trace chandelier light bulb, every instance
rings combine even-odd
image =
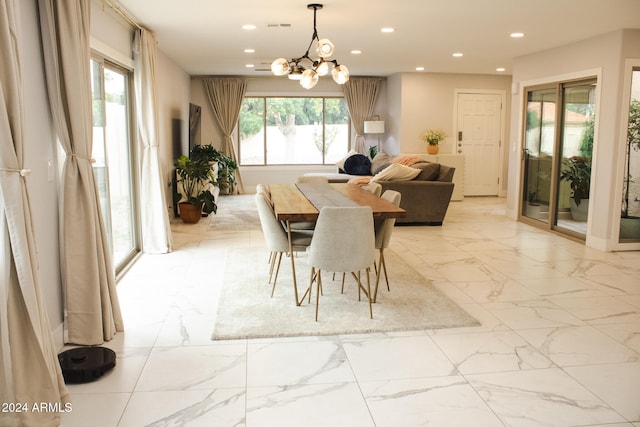
[[[301,86],[306,89],[310,89],[316,86],[319,80],[318,73],[312,69],[307,69],[302,73],[302,77],[300,81]]]
[[[289,62],[284,58],[277,58],[271,65],[271,69],[274,75],[278,76],[282,76],[288,73],[289,73],[290,69]]]
[[[343,84],[347,82],[349,79],[349,72],[348,68],[344,65],[339,65],[335,67],[334,67],[332,71],[332,76],[334,81],[339,84]]]
[[[332,42],[330,40],[326,39],[320,39],[317,44],[316,50],[316,54],[322,58],[328,58],[332,56],[334,52],[334,46]]]
[[[316,69],[317,74],[321,76],[324,76],[328,74],[330,70],[330,63],[323,60],[322,59]]]

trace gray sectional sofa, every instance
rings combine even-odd
[[[422,170],[414,179],[402,181],[388,180],[390,181],[380,180],[376,181],[382,186],[382,191],[389,190],[399,191],[402,195],[400,206],[407,211],[406,217],[397,219],[395,223],[421,223],[429,225],[442,225],[450,202],[454,187],[452,180],[455,172],[455,168],[436,163],[421,161],[410,166]],[[327,174],[319,173],[307,174],[305,175],[326,176],[332,183],[355,181],[362,181],[363,176],[337,172]]]

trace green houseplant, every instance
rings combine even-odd
[[[577,208],[582,202],[589,199],[590,193],[591,169],[591,159],[583,156],[571,156],[573,157],[563,159],[563,167],[560,173],[560,179],[568,182],[571,189],[571,197]],[[581,220],[586,220],[586,218],[577,218],[573,209],[571,214],[574,215],[574,219]]]
[[[174,198],[174,202],[178,203],[180,215],[184,222],[190,223],[194,223],[198,222],[203,212],[207,214],[216,213],[217,207],[214,194],[211,191],[212,186],[216,186],[216,180],[210,163],[201,159],[193,159],[183,155],[178,158],[175,164],[178,186]]]
[[[218,166],[218,170],[216,178],[216,182],[222,193],[229,194],[233,192],[236,184],[235,172],[238,168],[237,163],[229,156],[221,152],[209,144],[205,145],[195,145],[189,154],[191,159],[208,163],[217,162]]]

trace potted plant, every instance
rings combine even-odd
[[[238,168],[237,164],[230,156],[226,155],[209,144],[207,145],[197,145],[190,151],[190,158],[193,159],[209,163],[216,162],[218,165],[218,170],[216,178],[216,183],[223,194],[229,194],[233,192],[236,183],[235,172]]]
[[[427,152],[430,154],[437,154],[439,150],[439,143],[444,140],[447,136],[445,132],[441,129],[427,129],[420,135],[420,139],[427,143]]]
[[[587,213],[588,201],[590,194],[591,168],[591,158],[582,156],[571,156],[573,157],[563,159],[563,167],[560,174],[560,179],[569,182],[571,190],[571,210],[572,216],[575,220],[584,221],[587,219]]]
[[[183,155],[178,158],[175,165],[178,185],[174,200],[178,204],[180,216],[185,223],[197,223],[203,214],[216,213],[217,207],[214,194],[211,192],[211,188],[216,185],[216,180],[210,163],[201,159],[193,159]]]

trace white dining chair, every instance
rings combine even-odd
[[[269,275],[269,282],[273,281],[271,296],[273,297],[275,289],[283,253],[289,253],[289,244],[287,232],[282,225],[277,219],[273,210],[266,198],[263,194],[256,194],[256,203],[258,210],[261,225],[267,248],[272,254]],[[304,252],[310,244],[312,236],[312,232],[304,231],[291,231],[291,235],[293,252]],[[297,293],[297,288],[295,292],[296,305],[299,305]],[[296,274],[292,265],[292,274]],[[296,285],[295,276],[294,278],[294,288]],[[273,276],[274,272],[275,267],[275,276]]]
[[[375,288],[373,298],[373,302],[376,302],[379,283],[381,275],[384,271],[384,275],[388,291],[390,291],[388,276],[384,255],[384,251],[389,245],[396,218],[388,218],[383,220],[377,220],[374,222],[375,238],[375,247],[379,252],[379,259],[377,265],[375,266],[376,278]],[[401,197],[401,193],[393,190],[386,190],[380,197],[396,206],[400,206]]]
[[[373,318],[372,309],[372,298],[370,282],[370,266],[374,264],[375,256],[375,242],[372,209],[366,205],[356,207],[325,207],[321,209],[312,240],[307,251],[307,262],[311,267],[311,277],[309,285],[302,299],[309,293],[309,303],[314,282],[316,283],[316,307],[315,320],[318,320],[319,299],[322,291],[322,271],[344,273],[352,273],[357,282],[359,296],[361,290],[366,294],[369,304],[370,317]],[[366,289],[362,283],[360,271],[365,271],[367,280]]]
[[[363,185],[362,188],[374,194],[379,197],[381,196],[382,191],[382,187],[379,183],[375,182],[370,182],[370,183]]]

